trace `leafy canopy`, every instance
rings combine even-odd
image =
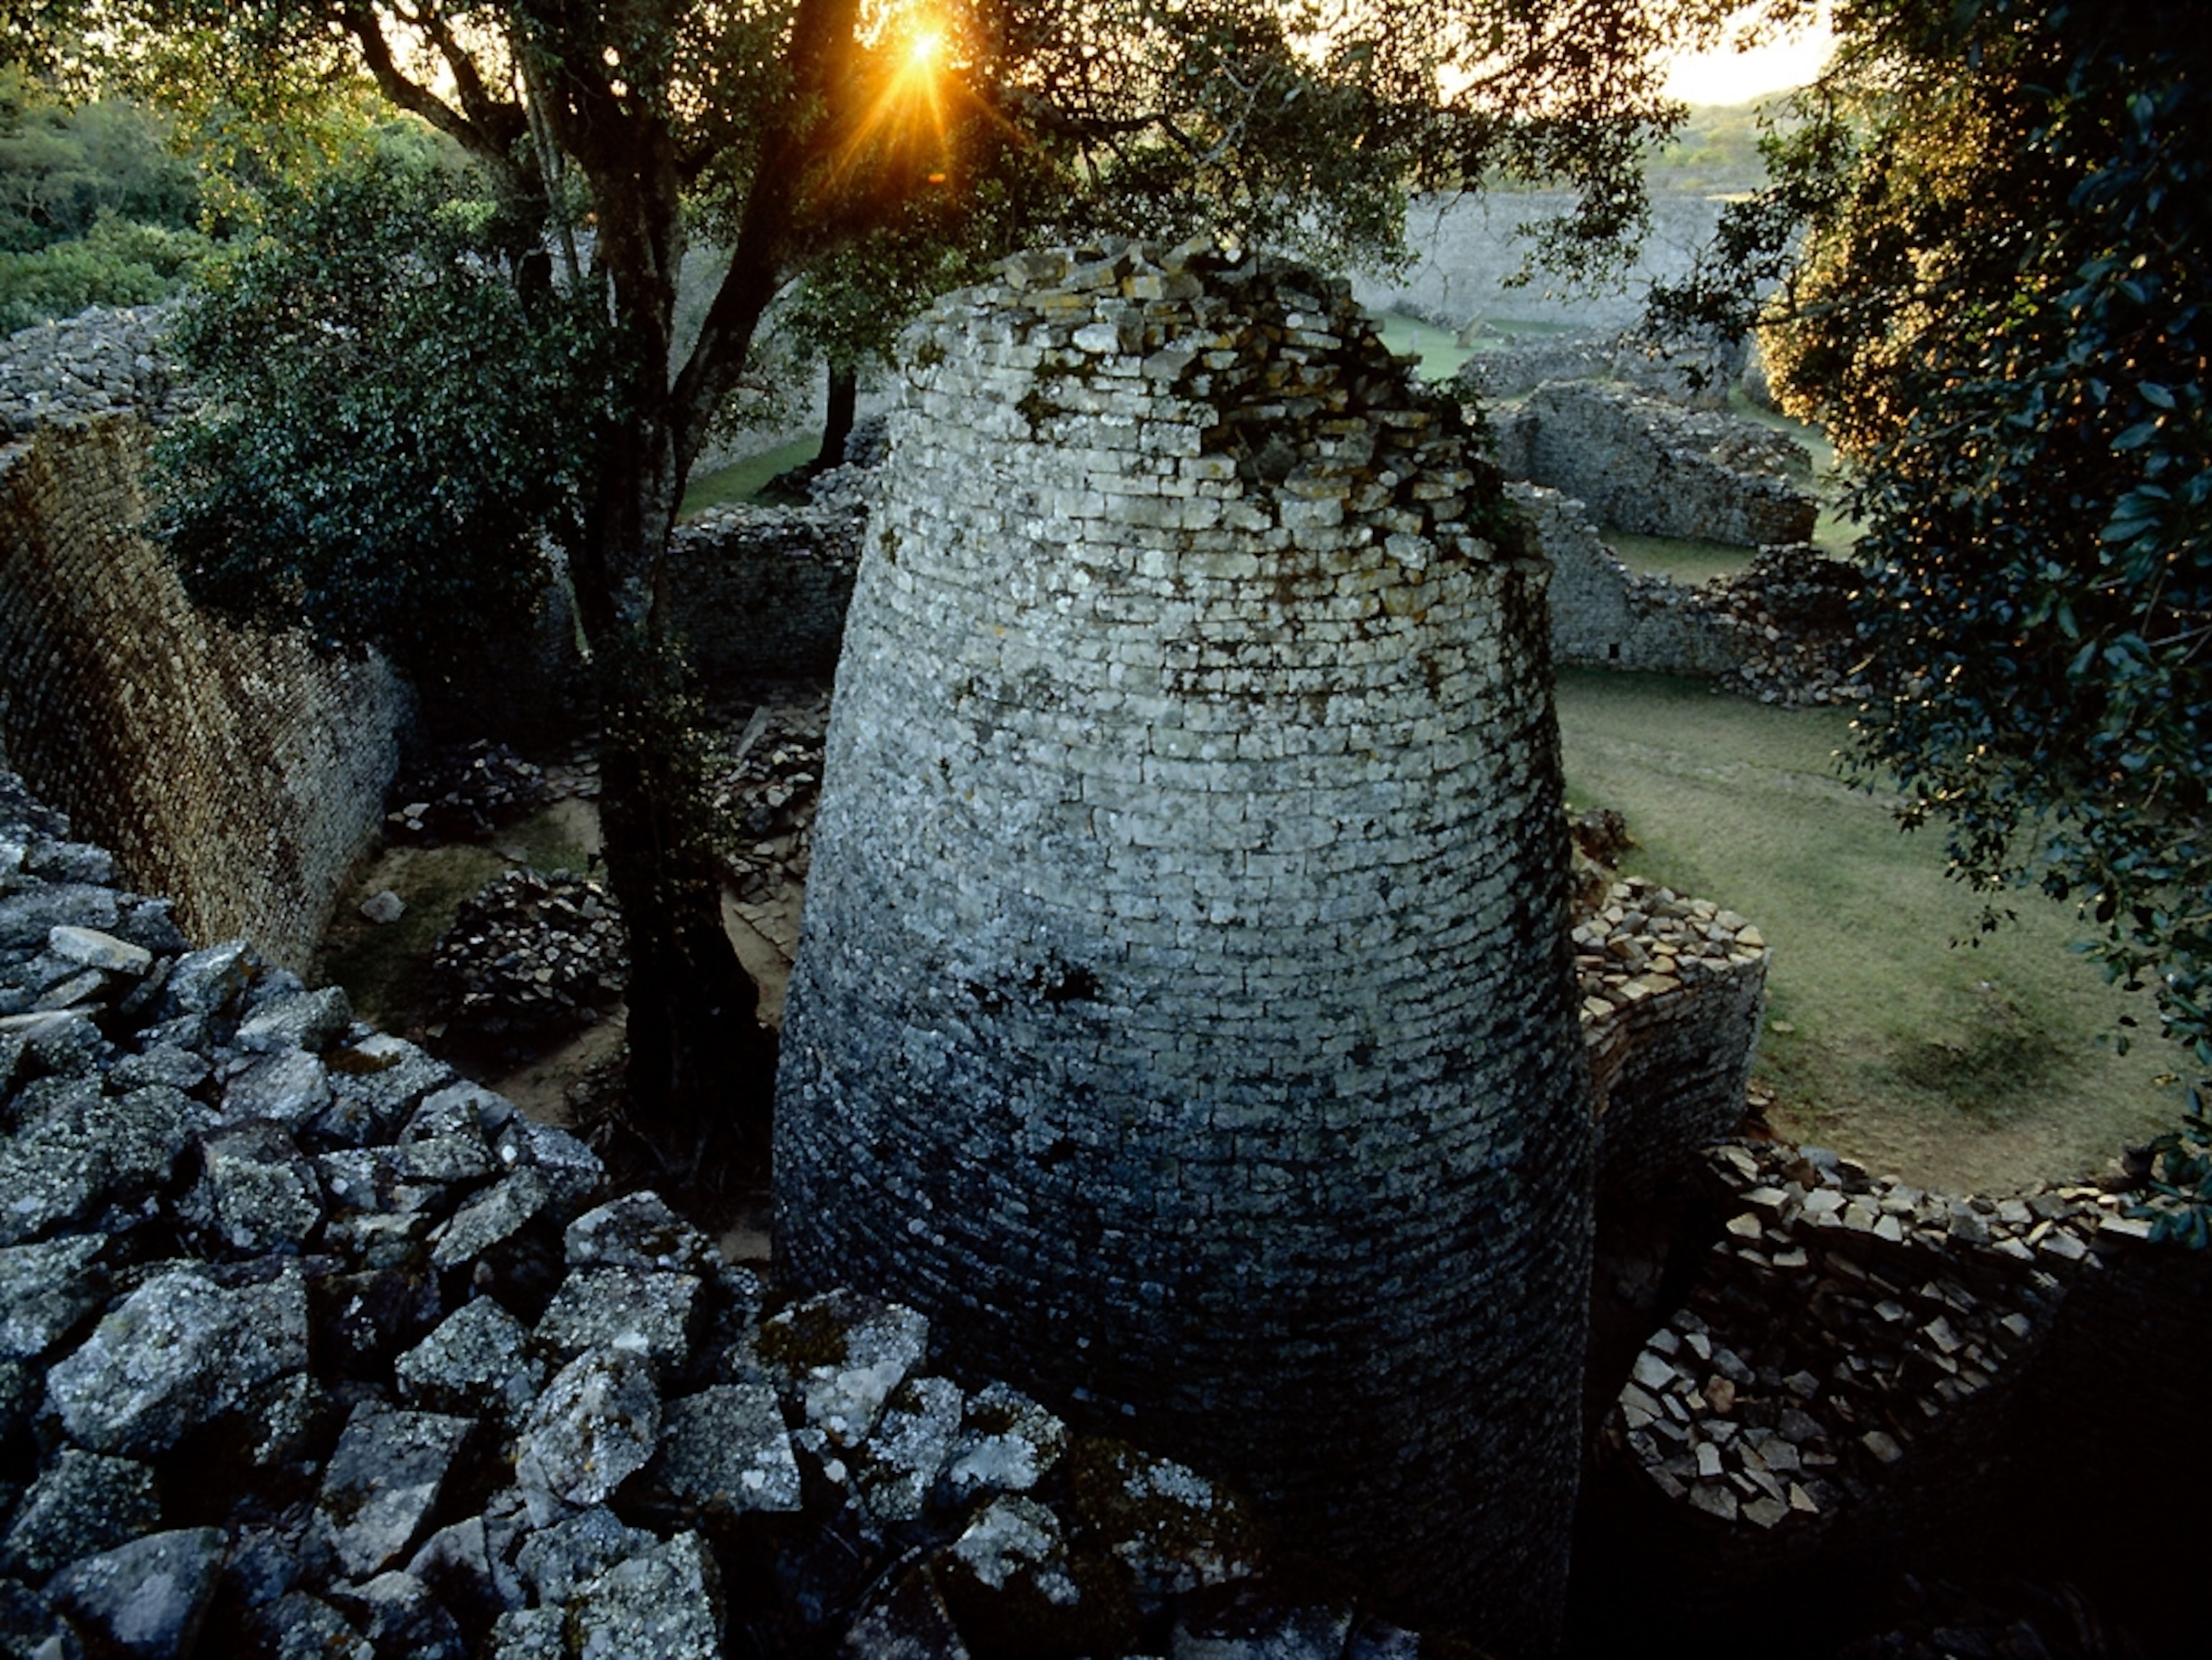
[[[303,623],[325,646],[384,644],[418,667],[526,614],[545,582],[539,529],[577,511],[596,415],[603,418],[610,333],[601,312],[547,288],[525,300],[503,259],[498,205],[467,191],[467,174],[410,146],[369,149],[307,186],[272,196],[261,228],[210,268],[200,301],[179,323],[174,342],[207,403],[200,419],[179,423],[164,438],[157,526],[197,594],[229,612],[283,627]]]
[[[1861,627],[1887,690],[1857,726],[1860,763],[1902,782],[1907,822],[1941,821],[1958,873],[1986,887],[2027,883],[2078,901],[2102,930],[2089,947],[2112,976],[2153,983],[2167,1031],[2212,1063],[2212,409],[2207,409],[2207,352],[2212,349],[2212,42],[2192,4],[2087,5],[2070,0],[1868,0],[1838,12],[1843,45],[1835,67],[1801,103],[1807,124],[1774,148],[1779,183],[1733,217],[1720,249],[1737,283],[1662,298],[1709,321],[1747,315],[1750,276],[1784,279],[1764,312],[1778,384],[1827,427],[1856,468],[1852,506],[1866,524]]]

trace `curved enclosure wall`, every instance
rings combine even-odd
[[[321,660],[297,640],[233,627],[196,609],[162,553],[133,530],[146,506],[139,482],[149,429],[133,416],[119,415],[40,427],[28,441],[0,448],[0,753],[40,794],[70,814],[78,834],[109,846],[137,889],[175,895],[179,922],[200,941],[246,935],[279,966],[305,967],[349,866],[380,828],[383,792],[398,763],[397,731],[407,706],[404,687],[380,660],[349,663]]]
[[[951,297],[910,333],[885,494],[865,553],[839,671],[801,947],[784,1028],[775,1153],[781,1267],[803,1284],[860,1283],[924,1306],[969,1364],[999,1370],[1247,1486],[1273,1504],[1297,1542],[1343,1560],[1421,1617],[1466,1621],[1504,1653],[1549,1647],[1564,1588],[1589,1244],[1589,1112],[1566,958],[1565,864],[1540,568],[1476,534],[1491,513],[1454,415],[1415,393],[1339,286],[1302,272],[1133,249],[1114,257],[1022,256],[1002,283]]]

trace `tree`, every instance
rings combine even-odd
[[[1905,823],[1942,822],[1955,873],[1990,890],[2025,884],[2077,902],[2102,931],[2088,946],[2112,978],[2154,983],[2165,1029],[2212,1063],[2212,413],[2206,398],[2212,336],[2212,51],[2195,6],[2089,6],[2069,0],[1878,0],[1844,11],[1836,64],[1800,103],[1804,125],[1775,145],[1778,184],[1738,216],[1723,241],[1731,274],[1784,277],[1763,312],[1778,385],[1828,427],[1856,470],[1851,504],[1866,525],[1859,624],[1884,690],[1855,729],[1859,765],[1902,783]]]
[[[165,299],[178,291],[185,274],[208,254],[211,244],[192,228],[199,199],[191,167],[165,148],[163,124],[149,112],[118,100],[72,106],[16,64],[0,64],[0,335],[97,305],[136,305]]]
[[[1639,221],[1638,145],[1675,114],[1659,93],[1658,50],[1712,33],[1718,0],[971,0],[959,7],[863,7],[858,0],[420,1],[389,8],[332,0],[109,0],[76,45],[158,53],[166,82],[244,102],[343,74],[365,74],[392,104],[453,138],[498,181],[503,198],[544,214],[574,188],[589,228],[561,283],[609,320],[602,380],[574,409],[588,465],[556,522],[598,675],[605,736],[603,796],[609,875],[631,930],[631,1096],[640,1110],[672,1121],[765,1115],[768,1081],[742,1053],[753,1003],[720,936],[712,866],[702,848],[668,709],[683,688],[670,638],[663,555],[686,475],[743,374],[766,307],[795,278],[933,214],[950,213],[977,248],[1048,225],[1103,225],[1176,239],[1200,226],[1233,238],[1340,253],[1395,242],[1406,189],[1505,175],[1573,179],[1583,189],[1572,233],[1601,239]],[[694,227],[732,250],[731,264],[690,351],[677,355],[673,324],[678,263]],[[86,0],[5,0],[33,21],[84,20]],[[425,491],[441,475],[440,457],[422,455]]]

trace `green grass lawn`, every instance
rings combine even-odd
[[[1556,336],[1583,332],[1569,325],[1509,320],[1486,320],[1485,330],[1472,344],[1462,343],[1456,333],[1399,312],[1382,312],[1372,318],[1385,344],[1393,353],[1415,354],[1420,360],[1419,372],[1423,379],[1435,382],[1449,378],[1472,356],[1480,352],[1502,350],[1527,339]]]
[[[694,476],[688,483],[679,512],[688,517],[714,506],[751,501],[766,484],[781,473],[812,460],[819,454],[821,440],[817,434],[752,455],[711,472]]]
[[[1559,703],[1571,800],[1621,810],[1638,843],[1626,868],[1740,912],[1761,927],[1771,948],[1769,1015],[1757,1072],[1779,1092],[1778,1133],[1843,1151],[1922,1184],[1997,1190],[2094,1170],[2122,1143],[2175,1122],[2181,1109],[2175,1050],[2147,1038],[2122,1057],[2106,1043],[2124,1012],[2150,1020],[2148,1001],[2112,990],[2066,946],[2081,933],[2071,911],[2028,894],[2012,897],[2019,924],[1979,936],[1978,897],[1945,877],[1940,840],[1899,832],[1882,802],[1842,782],[1832,756],[1845,740],[1848,718],[1832,711],[1783,711],[1717,695],[1696,682],[1571,670],[1561,675]]]
[[[1686,586],[1698,586],[1714,577],[1734,576],[1747,567],[1756,550],[1743,547],[1702,540],[1658,536],[1607,530],[1600,534],[1604,541],[1631,569],[1670,579]]]

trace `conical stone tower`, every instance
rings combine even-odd
[[[921,1306],[958,1360],[1017,1378],[1085,1419],[1243,1484],[1280,1518],[1289,1543],[1340,1560],[1416,1618],[1459,1622],[1504,1654],[1552,1648],[1565,1582],[1590,1240],[1588,1109],[1564,925],[1566,861],[1540,566],[1521,558],[1454,415],[1415,391],[1339,284],[1287,267],[1134,248],[1016,258],[1002,282],[949,297],[908,335],[905,383],[838,675],[801,946],[783,1036],[775,1152],[780,1266],[800,1285],[857,1284]]]

